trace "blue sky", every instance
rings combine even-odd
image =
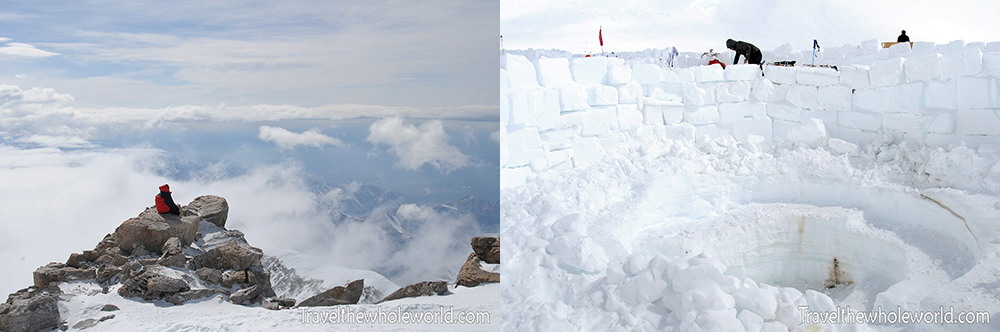
[[[0,51],[0,83],[31,87],[46,87],[75,96],[78,107],[138,107],[155,108],[186,105],[225,105],[284,104],[311,106],[346,103],[395,106],[434,107],[495,104],[495,58],[499,1],[367,1],[362,3],[333,1],[161,2],[126,1],[122,2],[92,1],[55,2],[47,1],[6,1],[0,11],[0,42],[36,48],[34,53]]]

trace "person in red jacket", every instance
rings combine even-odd
[[[180,215],[180,211],[179,207],[175,204],[171,196],[171,193],[169,189],[169,185],[165,184],[159,187],[160,193],[155,196],[155,205],[158,213],[163,214],[167,214]]]

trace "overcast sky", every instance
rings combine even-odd
[[[789,41],[798,50],[810,49],[813,39],[818,39],[821,46],[831,47],[849,44],[858,45],[865,40],[895,41],[901,30],[906,29],[912,40],[945,43],[956,40],[991,42],[1000,40],[1000,21],[996,17],[1000,10],[1000,2],[985,0],[957,0],[949,1],[927,0],[896,1],[890,0],[653,0],[503,0],[501,4],[501,33],[504,37],[504,46],[510,49],[562,49],[577,53],[599,53],[598,30],[603,27],[605,51],[638,51],[676,46],[682,52],[704,52],[710,48],[723,49],[728,38],[752,42],[762,49],[773,49]]]
[[[0,84],[48,88],[75,97],[75,107],[107,107],[160,108],[189,105],[240,106],[264,104],[309,107],[339,104],[358,104],[428,108],[496,104],[495,64],[498,0],[443,1],[225,1],[92,1],[5,1],[0,10]]]

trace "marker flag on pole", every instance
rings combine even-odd
[[[599,38],[600,46],[603,46],[603,38],[602,33],[602,29],[603,28],[599,29]]]

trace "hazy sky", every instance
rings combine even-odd
[[[722,49],[727,38],[749,41],[764,49],[773,49],[789,41],[797,49],[809,49],[813,39],[818,39],[821,46],[838,47],[848,43],[856,45],[865,40],[895,41],[901,30],[906,29],[912,40],[945,43],[953,40],[978,41],[1000,41],[1000,21],[995,18],[1000,9],[1000,2],[983,0],[958,0],[945,2],[933,0],[891,1],[887,0],[844,0],[836,1],[814,0],[630,0],[613,1],[594,0],[503,0],[501,4],[501,33],[504,37],[504,46],[511,49],[562,49],[577,53],[602,51],[598,42],[598,30],[602,27],[606,51],[637,51],[675,46],[682,52],[703,52],[711,48]]]
[[[307,107],[335,104],[361,104],[428,108],[470,105],[496,105],[495,78],[494,66],[496,45],[498,1],[484,0],[456,1],[423,0],[419,1],[207,1],[68,1],[5,1],[0,10],[0,84],[49,88],[74,96],[76,107],[122,107],[157,108],[190,105],[228,105],[285,104]]]

